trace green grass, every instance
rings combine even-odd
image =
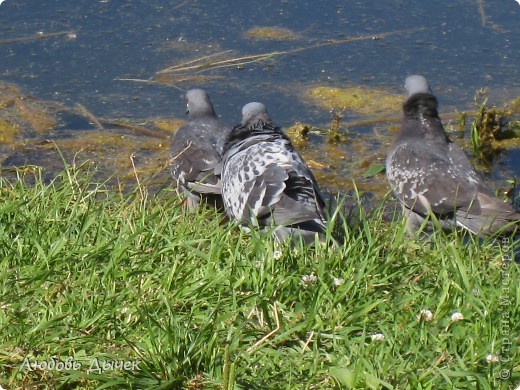
[[[512,254],[507,245],[439,233],[424,241],[410,241],[399,218],[392,223],[384,222],[378,209],[366,216],[360,209],[359,225],[345,230],[345,243],[337,247],[320,246],[314,249],[279,247],[257,232],[245,233],[209,209],[190,214],[183,211],[180,201],[170,190],[151,196],[142,187],[126,196],[95,182],[85,172],[68,169],[49,185],[37,178],[29,185],[23,180],[2,183],[0,190],[0,385],[7,389],[73,388],[306,389],[350,388],[365,389],[509,389],[520,383],[519,266],[506,261]],[[432,321],[417,320],[423,308],[433,312]],[[450,321],[452,313],[461,312],[465,318],[457,322]],[[487,355],[501,356],[502,361],[487,363]],[[509,372],[507,381],[500,378]]]

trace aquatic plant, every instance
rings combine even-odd
[[[0,82],[0,108],[3,108],[1,114],[5,121],[22,133],[24,129],[33,131],[36,135],[42,135],[55,128],[57,124],[56,118],[51,114],[48,106],[44,103],[22,93],[18,87],[12,84]],[[6,122],[3,127],[7,127]]]
[[[337,110],[335,109],[331,109],[331,122],[327,132],[327,137],[326,135],[327,142],[332,143],[332,144],[342,142],[346,140],[345,134],[340,129],[340,124],[344,117],[344,113],[347,107],[342,108]]]
[[[311,87],[306,91],[306,95],[314,105],[330,110],[338,110],[341,114],[345,111],[349,111],[359,115],[371,116],[398,115],[400,111],[402,102],[402,97],[393,95],[381,89],[375,89],[358,86],[347,86],[342,88],[323,86]]]
[[[474,156],[485,164],[490,164],[503,148],[507,146],[507,142],[501,143],[504,141],[518,138],[520,135],[515,129],[515,121],[509,120],[513,113],[508,108],[500,109],[488,106],[488,99],[484,94],[484,90],[479,90],[475,98],[478,108],[470,129],[470,135]]]
[[[257,26],[250,29],[245,33],[246,37],[258,40],[294,40],[298,38],[298,35],[288,28],[278,27]]]
[[[5,145],[12,148],[15,143],[16,138],[22,134],[20,127],[15,125],[8,121],[4,119],[0,119],[0,144]]]
[[[293,125],[285,129],[285,132],[289,137],[294,145],[298,148],[304,148],[308,146],[309,142],[309,137],[308,135],[311,129],[312,128],[308,125],[298,122]]]

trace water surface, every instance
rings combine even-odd
[[[486,88],[489,104],[501,106],[520,95],[519,69],[520,59],[520,6],[515,0],[443,0],[435,2],[393,1],[260,1],[238,2],[229,0],[209,1],[66,1],[44,2],[5,0],[0,7],[0,54],[2,58],[0,80],[18,86],[25,95],[71,107],[79,103],[97,118],[128,119],[145,127],[156,118],[184,118],[183,90],[198,86],[209,90],[217,112],[231,125],[239,120],[241,106],[250,101],[265,101],[276,123],[286,127],[300,121],[324,129],[330,124],[331,111],[310,103],[304,96],[308,89],[316,86],[381,88],[391,94],[404,95],[403,80],[408,74],[419,73],[427,77],[439,99],[442,113],[473,110],[475,91]],[[369,125],[349,127],[351,134],[334,151],[321,136],[314,136],[303,152],[329,187],[340,190],[349,186],[351,177],[369,186],[384,183],[384,176],[364,180],[361,175],[370,163],[382,162],[395,123],[377,123]],[[219,52],[233,58],[276,52],[288,52],[255,63],[199,71],[196,75],[206,78],[172,83],[147,83],[134,80],[151,80],[164,68]],[[35,140],[71,138],[70,129],[90,131],[96,127],[64,114],[58,114],[60,127],[43,136],[34,136],[24,150],[12,147],[4,164],[33,163],[58,167],[49,148],[42,151]],[[167,158],[167,139],[143,152],[141,137],[130,131],[106,127],[104,131],[128,138],[122,153],[128,153],[129,147],[147,164],[160,166],[161,159]],[[518,148],[501,153],[491,174],[495,187],[504,185],[505,179],[520,175]],[[293,39],[255,39],[246,33],[254,27],[281,27],[294,32]],[[104,164],[120,157],[117,148],[107,145],[87,152],[88,158],[98,158]],[[345,111],[343,122],[371,119],[370,115]],[[322,43],[349,38],[363,39],[318,47]],[[110,164],[111,170],[127,169],[129,158],[125,155],[126,164]],[[89,139],[86,133],[75,138]],[[76,149],[85,150],[84,143]]]

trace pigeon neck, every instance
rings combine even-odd
[[[189,118],[191,119],[195,119],[203,117],[216,117],[216,115],[212,107],[208,107],[204,109],[200,109],[190,110],[189,113]]]
[[[409,97],[405,103],[403,107],[404,112],[405,116],[412,117],[418,117],[419,115],[425,117],[438,117],[437,106],[438,108],[438,103],[436,97],[431,94],[427,93],[418,93]]]
[[[401,137],[408,138],[410,137],[431,140],[436,140],[442,143],[449,142],[438,114],[437,109],[437,99],[432,94],[426,93],[418,93],[411,96],[404,104],[403,109],[405,117],[404,122],[408,124],[402,127]]]
[[[277,127],[273,125],[271,121],[260,119],[255,119],[257,120],[250,121],[244,124],[244,127],[248,129],[250,132],[255,133],[263,133],[276,132],[280,132],[280,128]]]
[[[228,149],[233,145],[237,144],[249,138],[261,135],[265,135],[284,138],[284,139],[288,137],[281,131],[281,129],[270,122],[265,122],[262,120],[258,120],[245,124],[240,124],[234,127],[228,136],[224,144],[224,150]]]

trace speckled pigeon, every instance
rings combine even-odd
[[[217,206],[221,205],[220,186],[220,179],[214,173],[214,169],[221,159],[223,143],[231,129],[222,123],[216,115],[208,94],[204,89],[192,89],[187,92],[185,97],[189,118],[186,124],[180,127],[173,137],[170,154],[170,166],[175,185],[178,191],[186,197],[186,204],[191,210],[197,207],[202,198],[210,202],[214,202]]]
[[[401,127],[387,156],[386,167],[387,178],[393,191],[402,204],[407,218],[407,228],[410,233],[416,232],[430,213],[434,215],[443,229],[450,230],[458,226],[480,236],[487,236],[499,231],[505,234],[513,231],[518,224],[520,215],[508,204],[501,201],[493,196],[490,190],[486,188],[463,151],[447,137],[437,111],[437,100],[424,77],[417,75],[407,77],[405,85],[409,95],[403,106],[404,116]]]
[[[222,179],[222,195],[226,211],[229,217],[245,226],[256,226],[272,228],[275,238],[280,242],[290,238],[293,243],[301,236],[306,244],[314,243],[317,233],[320,240],[324,240],[326,222],[323,208],[324,204],[316,181],[312,173],[281,129],[274,125],[263,104],[254,102],[244,106],[242,112],[242,122],[233,128],[225,143],[221,167]]]

